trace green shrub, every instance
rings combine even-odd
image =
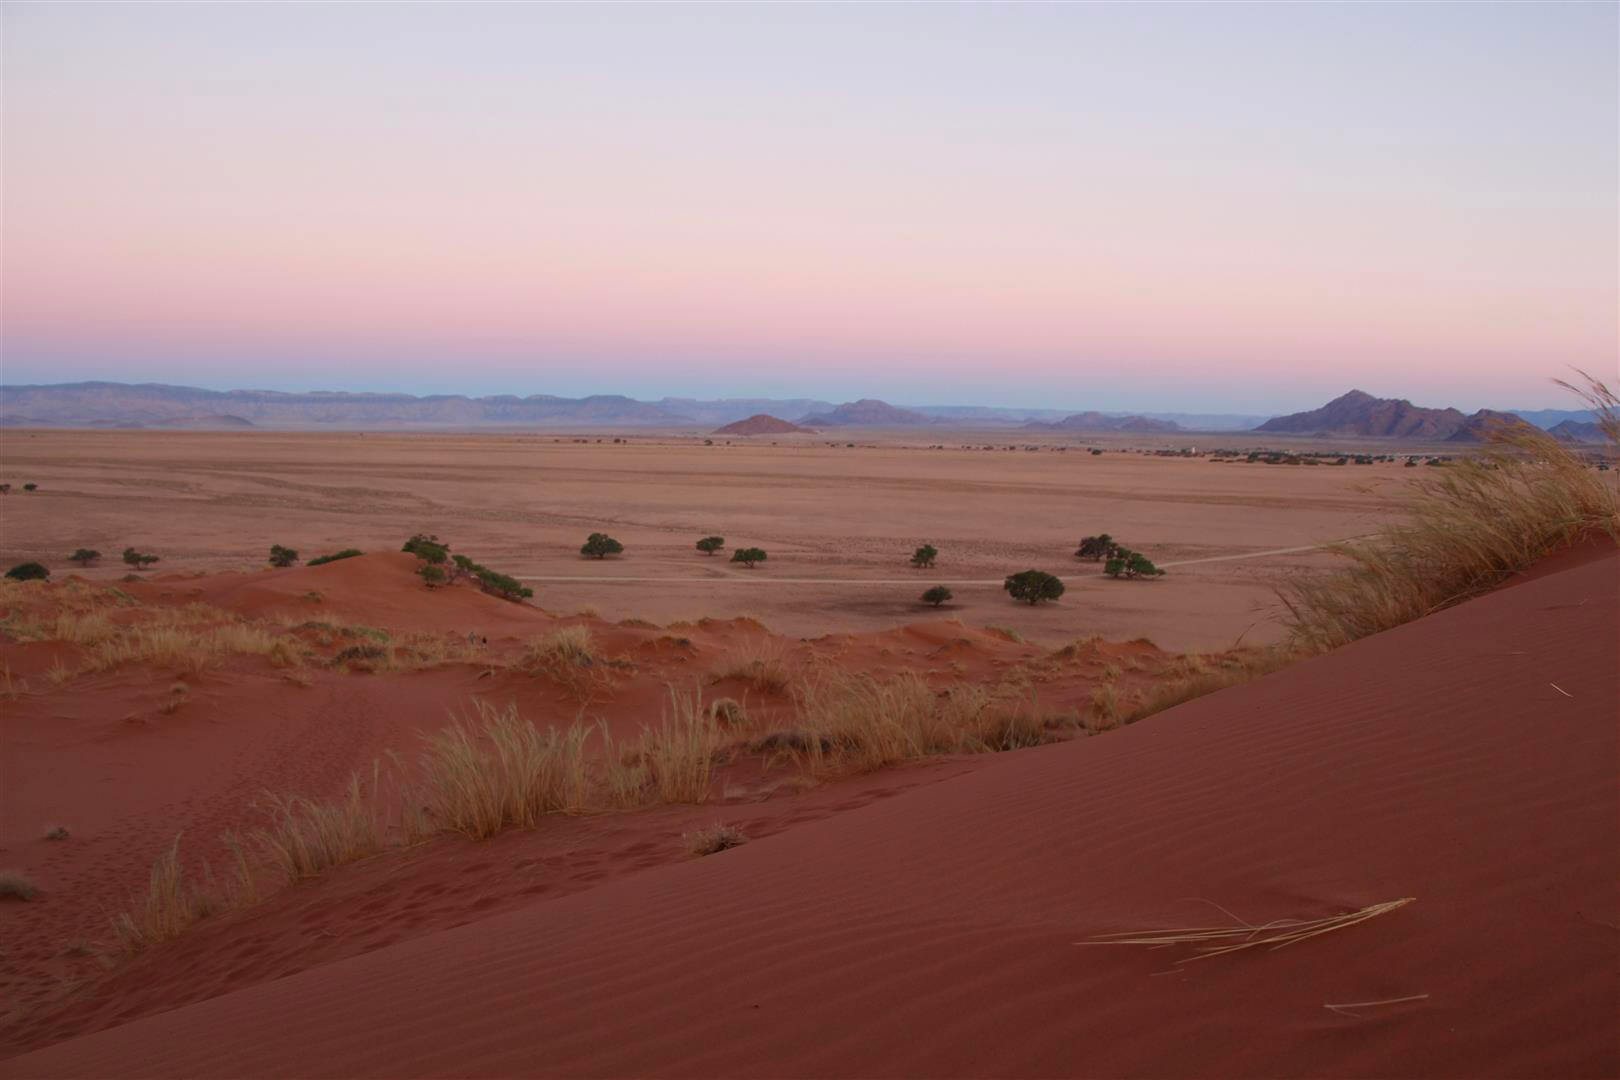
[[[1104,567],[1105,574],[1114,578],[1131,578],[1161,576],[1166,572],[1156,567],[1152,561],[1142,554],[1122,548],[1117,548],[1114,554],[1110,556]]]
[[[724,547],[724,538],[719,536],[708,536],[697,541],[695,546],[697,550],[712,556],[720,549]]]
[[[913,567],[922,568],[932,568],[938,555],[937,549],[930,545],[925,544],[916,548],[910,562]]]
[[[358,556],[364,554],[361,550],[350,548],[330,554],[316,557],[307,561],[306,566],[315,566]]]
[[[435,587],[447,583],[449,574],[440,566],[428,561],[417,568],[417,572],[428,586]]]
[[[756,547],[740,548],[733,552],[731,562],[741,563],[746,567],[752,569],[756,563],[766,561],[767,553],[761,549]]]
[[[125,563],[139,569],[143,569],[160,560],[158,556],[142,553],[131,547],[126,547],[122,554],[122,558]]]
[[[49,580],[49,572],[47,568],[38,562],[26,562],[14,566],[5,573],[6,578],[20,581],[35,580]]]
[[[922,595],[921,600],[936,607],[952,599],[953,594],[950,589],[944,586],[934,586],[925,591]]]
[[[624,549],[621,543],[604,533],[596,532],[590,534],[580,550],[582,555],[599,559],[603,559],[608,555],[621,553]]]
[[[1065,587],[1062,581],[1055,575],[1032,569],[1007,576],[1004,582],[1004,589],[1015,599],[1034,605],[1046,600],[1056,600],[1064,593]]]
[[[80,548],[67,558],[71,561],[76,562],[83,566],[88,566],[93,562],[100,558],[100,552],[92,549]]]
[[[271,546],[268,560],[271,566],[282,568],[288,567],[297,562],[299,557],[297,551],[277,544]]]
[[[441,564],[447,560],[450,547],[450,543],[440,541],[436,535],[414,534],[402,547],[402,551],[413,554],[431,564]]]
[[[1082,538],[1075,553],[1076,557],[1092,561],[1098,561],[1110,556],[1119,548],[1108,533]]]
[[[23,490],[26,492],[32,492],[38,489],[37,483],[30,482],[23,484]]]

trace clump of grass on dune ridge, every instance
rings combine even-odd
[[[1500,427],[1481,451],[1457,461],[1420,481],[1406,521],[1387,528],[1371,541],[1337,548],[1353,565],[1338,575],[1297,580],[1281,590],[1295,644],[1310,651],[1324,651],[1412,620],[1481,593],[1581,536],[1602,533],[1620,540],[1620,520],[1615,487],[1575,450],[1544,432],[1527,426]],[[1572,387],[1597,413],[1612,446],[1620,443],[1620,399],[1604,384],[1588,376],[1585,389]]]

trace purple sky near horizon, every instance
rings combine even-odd
[[[879,397],[900,402],[1259,413],[1311,407],[1352,387],[1438,406],[1575,407],[1549,380],[1576,366],[1613,378],[1620,358],[1620,8],[1613,4],[959,5],[8,4],[3,8],[4,180],[0,381],[10,384],[106,379],[232,387],[581,395]]]

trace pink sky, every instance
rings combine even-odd
[[[1617,366],[1615,8],[1332,8],[894,8],[289,6],[10,6],[6,8],[5,383],[104,378],[230,386],[480,392],[882,396],[902,401],[1246,411],[1310,406],[1351,386],[1435,404],[1529,407],[1564,403],[1545,381],[1573,364],[1612,374]]]

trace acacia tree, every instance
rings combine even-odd
[[[1140,553],[1119,547],[1105,564],[1104,573],[1108,576],[1115,578],[1123,577],[1128,578],[1163,576],[1165,571],[1156,567],[1152,561]]]
[[[49,580],[49,572],[47,568],[38,562],[27,562],[11,567],[5,574],[6,578],[19,581],[36,580]]]
[[[1060,578],[1048,573],[1032,569],[1007,576],[1004,582],[1004,588],[1014,599],[1024,601],[1033,606],[1047,600],[1055,600],[1063,594],[1065,587]]]
[[[1111,556],[1118,546],[1113,540],[1109,534],[1104,533],[1096,536],[1087,536],[1082,539],[1075,554],[1078,558],[1096,561]]]
[[[288,567],[297,562],[299,557],[297,551],[278,544],[273,544],[270,549],[268,562],[275,567]]]
[[[440,564],[447,560],[451,544],[447,542],[441,542],[436,535],[418,534],[414,535],[404,543],[401,550],[413,554],[429,563]]]
[[[621,543],[604,533],[596,532],[590,534],[580,550],[582,555],[599,559],[603,559],[608,555],[621,553],[624,549]]]
[[[725,542],[723,537],[717,536],[710,536],[697,540],[696,549],[708,555],[712,556],[719,550],[724,547]]]
[[[145,569],[150,565],[160,560],[159,556],[141,553],[132,547],[126,547],[122,554],[123,561],[138,570]]]
[[[937,549],[930,545],[925,544],[915,549],[910,561],[911,565],[918,568],[932,568],[938,555]]]
[[[79,548],[73,554],[69,556],[69,560],[78,563],[82,566],[88,567],[93,562],[100,558],[100,552],[95,550],[84,548]]]
[[[767,553],[761,549],[756,547],[740,548],[733,552],[731,562],[741,563],[747,568],[752,569],[756,563],[766,561]]]
[[[950,600],[953,595],[950,589],[942,585],[929,588],[923,593],[921,599],[925,603],[937,607]]]

